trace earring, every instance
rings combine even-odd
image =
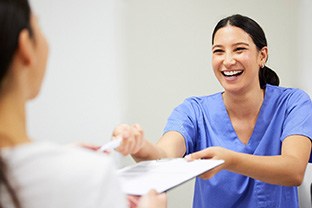
[[[265,64],[261,64],[261,68],[264,68]]]

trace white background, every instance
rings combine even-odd
[[[140,123],[145,130],[146,137],[153,141],[157,140],[161,134],[167,118],[173,108],[189,96],[210,94],[222,90],[213,74],[211,67],[211,34],[215,25],[221,18],[236,13],[249,16],[257,21],[263,28],[266,34],[269,46],[269,57],[268,66],[274,69],[280,77],[282,86],[302,88],[312,96],[311,67],[312,31],[310,25],[312,4],[310,0],[265,0],[261,1],[249,0],[237,0],[232,2],[227,0],[212,1],[202,0],[191,1],[187,0],[72,0],[53,1],[45,0],[31,0],[33,8],[50,43],[50,55],[47,74],[40,96],[29,104],[28,112],[29,116],[28,124],[33,140],[50,140],[60,143],[80,142],[81,141],[100,144],[108,141],[114,127],[120,123]],[[169,192],[169,207],[191,207],[193,192],[193,180]],[[309,166],[305,183],[300,190],[302,207],[309,207],[308,189],[307,182],[312,180],[312,170]],[[131,158],[122,158],[121,164],[132,163]]]

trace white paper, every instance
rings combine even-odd
[[[183,183],[223,163],[225,161],[221,160],[201,159],[202,160],[187,161],[182,158],[174,158],[176,159],[171,159],[155,160],[139,162],[132,166],[126,167],[117,171],[117,173],[120,179],[123,192],[127,194],[136,195],[143,195],[147,193],[150,189],[154,189],[160,193],[167,191],[174,187]]]

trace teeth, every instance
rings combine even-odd
[[[238,74],[242,72],[243,71],[223,71],[224,75],[229,76],[237,75]]]

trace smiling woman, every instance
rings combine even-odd
[[[206,96],[194,96],[187,99],[173,110],[167,121],[163,134],[155,145],[144,138],[144,133],[139,125],[119,125],[113,133],[114,136],[124,138],[118,150],[124,155],[131,154],[136,161],[172,157],[181,157],[185,156],[190,159],[211,158],[224,160],[225,163],[211,171],[204,173],[201,177],[196,179],[193,207],[279,207],[288,208],[299,207],[297,187],[302,183],[307,164],[311,155],[312,123],[312,105],[311,100],[305,92],[299,89],[279,87],[279,79],[274,71],[265,66],[268,56],[268,48],[266,38],[262,29],[256,22],[248,17],[240,15],[232,15],[219,21],[214,29],[212,37],[212,67],[216,77],[225,91]]]
[[[235,40],[238,42],[234,42],[230,49],[230,51],[232,50],[233,54],[244,54],[243,52],[250,49],[250,47],[256,47],[256,50],[262,55],[259,65],[260,63],[261,70],[259,70],[259,82],[261,88],[265,88],[265,84],[279,85],[279,79],[276,73],[271,69],[265,65],[266,60],[267,62],[268,56],[267,41],[264,33],[261,27],[253,20],[249,18],[246,18],[240,15],[234,15],[223,19],[216,26],[213,32],[212,37],[212,42],[213,46],[212,50],[214,55],[212,60],[215,60],[215,56],[224,54],[222,48],[226,46],[219,45],[215,38],[217,31],[218,31],[228,25],[232,26],[234,27],[227,27],[223,30],[236,30],[240,28],[240,29],[246,33],[239,34],[243,40]],[[224,75],[230,76],[234,76],[242,74],[243,70],[239,70],[237,71],[224,71]],[[226,59],[222,64],[229,64]],[[227,36],[226,38],[233,37],[231,36]],[[230,35],[232,31],[228,31]],[[236,61],[233,58],[232,61]],[[239,30],[237,32],[239,33]]]

